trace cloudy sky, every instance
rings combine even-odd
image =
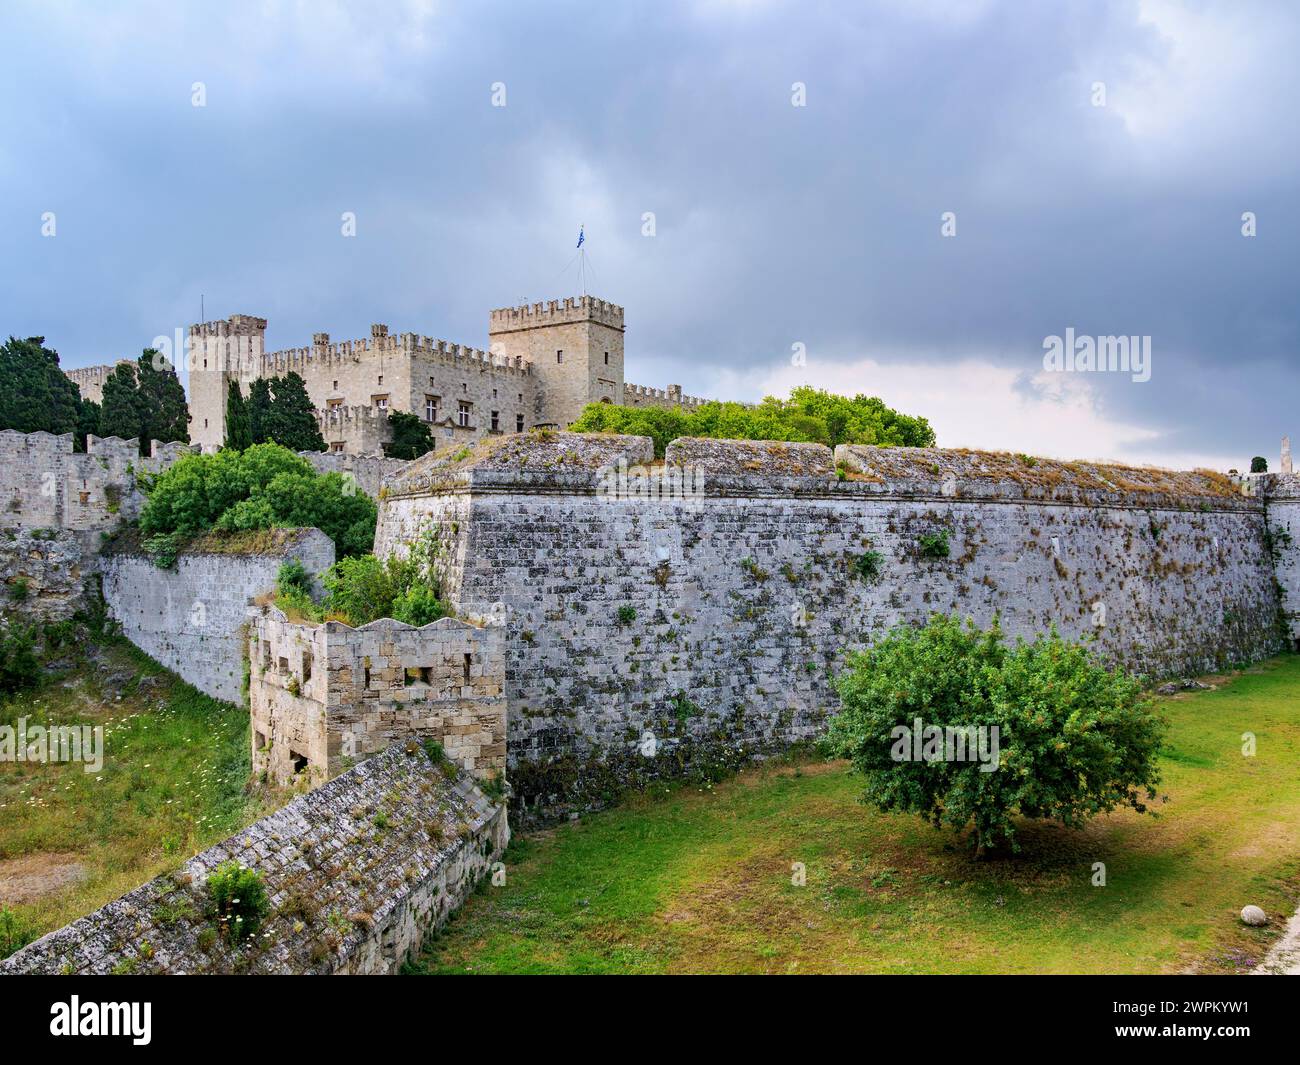
[[[942,444],[1177,465],[1241,466],[1256,452],[1275,458],[1284,431],[1300,439],[1300,144],[1294,110],[1300,95],[1300,9],[1294,3],[1019,0],[834,3],[713,0],[697,3],[288,3],[30,4],[8,0],[0,10],[0,334],[45,335],[69,367],[116,360],[198,319],[201,294],[210,318],[241,312],[268,317],[271,348],[365,335],[371,321],[485,347],[488,308],[573,294],[579,283],[570,263],[579,224],[586,224],[590,291],[627,307],[627,380],[713,397],[752,399],[804,382],[873,395],[932,420]],[[1151,376],[1043,372],[1044,339],[1070,328],[1078,334],[1151,336]],[[341,235],[343,213],[356,214],[356,237]],[[942,235],[945,211],[955,215],[955,236]],[[1254,214],[1256,236],[1243,236],[1244,213]]]

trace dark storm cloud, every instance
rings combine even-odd
[[[1289,111],[1300,94],[1298,16],[1284,4],[1017,3],[597,5],[176,5],[122,9],[17,7],[0,14],[11,57],[0,73],[0,233],[0,332],[45,333],[71,366],[114,359],[197,319],[200,292],[212,317],[240,311],[268,316],[273,347],[305,344],[313,331],[362,336],[371,321],[483,345],[488,307],[572,293],[577,279],[565,270],[580,221],[586,223],[597,292],[628,306],[629,379],[704,393],[729,370],[765,377],[800,341],[817,360],[940,363],[973,358],[1018,371],[1029,394],[1047,334],[1149,334],[1154,340],[1153,380],[1142,385],[1100,375],[1092,382],[1107,417],[1160,431],[1146,453],[1253,453],[1295,429],[1298,155]],[[1241,212],[1256,212],[1260,236],[1241,237]],[[339,236],[341,212],[356,212],[358,237]],[[57,213],[58,238],[39,236],[44,211]],[[957,237],[939,237],[943,211],[957,213]],[[807,84],[807,107],[791,107],[792,83]],[[491,107],[492,83],[505,83],[507,107]],[[208,106],[191,107],[191,84],[202,81]],[[1106,83],[1106,107],[1091,106],[1092,83]],[[641,236],[643,213],[655,213],[657,235]]]

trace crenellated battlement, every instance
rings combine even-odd
[[[65,376],[77,386],[82,399],[102,403],[104,383],[116,366],[131,360],[119,360],[115,365],[100,365],[63,370]]]
[[[233,314],[228,319],[192,324],[189,329],[189,335],[193,337],[222,337],[255,336],[263,334],[267,327],[267,319],[242,314]]]
[[[355,423],[387,423],[387,414],[374,407],[365,405],[338,405],[315,411],[316,419],[323,432],[326,428],[345,426]]]
[[[490,313],[490,333],[505,332],[585,321],[592,321],[620,330],[624,329],[624,309],[616,304],[590,296],[581,296],[504,308],[493,309]]]
[[[478,370],[527,375],[531,373],[531,363],[524,358],[491,352],[425,335],[406,333],[395,336],[387,335],[387,326],[374,326],[371,337],[331,343],[327,333],[315,333],[313,346],[285,349],[267,353],[260,358],[259,376],[279,376],[292,371],[304,376],[314,370],[322,370],[360,363],[367,360],[400,357],[421,357],[434,360],[448,366],[460,367],[469,362]]]
[[[696,407],[712,401],[707,399],[683,394],[680,385],[671,384],[665,389],[656,389],[651,387],[625,383],[624,388],[624,405],[630,406]]]

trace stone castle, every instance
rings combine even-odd
[[[187,448],[159,444],[142,460],[135,441],[90,438],[85,456],[74,453],[72,435],[0,433],[0,496],[9,500],[10,538],[0,538],[0,582],[22,586],[21,611],[48,619],[69,615],[87,578],[99,579],[105,607],[129,640],[198,688],[249,713],[251,763],[259,777],[305,789],[292,804],[188,861],[180,876],[161,877],[0,962],[1,972],[231,972],[238,959],[202,944],[202,880],[231,857],[258,869],[276,899],[306,896],[347,923],[278,916],[274,939],[238,972],[393,972],[495,866],[510,835],[502,795],[515,825],[545,823],[600,807],[626,790],[687,773],[733,767],[818,737],[839,704],[834,679],[847,653],[869,645],[893,626],[953,612],[1028,638],[1054,627],[1067,639],[1091,638],[1102,657],[1155,679],[1224,670],[1300,646],[1300,482],[1284,440],[1280,473],[1233,476],[963,450],[677,438],[658,461],[649,437],[563,432],[588,402],[685,407],[701,401],[624,384],[622,309],[589,298],[492,312],[490,354],[375,326],[366,341],[263,354],[264,320],[242,316],[194,327],[191,447],[220,447],[228,382],[299,371],[321,416],[330,452],[307,455],[316,468],[348,474],[379,503],[375,555],[400,558],[425,537],[433,542],[439,588],[453,615],[419,628],[386,618],[360,626],[292,620],[268,599],[282,564],[292,557],[317,576],[334,561],[333,543],[318,530],[285,530],[246,549],[187,549],[165,570],[122,529],[144,502],[140,475],[164,468]],[[377,456],[384,413],[424,405],[440,441],[465,441],[407,463]],[[153,919],[184,904],[197,916],[177,923]]]
[[[1092,636],[1101,655],[1152,677],[1185,676],[1252,662],[1300,644],[1300,477],[1290,471],[1241,477],[955,450],[678,438],[657,463],[648,437],[544,431],[491,438],[410,461],[317,453],[318,468],[360,471],[380,505],[375,554],[398,557],[423,536],[436,539],[439,586],[454,615],[418,628],[385,618],[359,627],[292,621],[265,598],[287,557],[317,574],[333,560],[333,544],[317,530],[286,530],[245,550],[193,548],[166,571],[119,530],[143,502],[139,474],[162,467],[185,449],[173,444],[142,461],[135,441],[91,439],[88,455],[75,455],[71,435],[0,433],[0,489],[13,500],[10,540],[0,539],[0,577],[25,588],[16,610],[66,616],[85,577],[99,576],[105,605],[128,639],[207,693],[247,708],[252,763],[258,773],[308,790],[290,805],[116,901],[0,962],[5,972],[393,972],[496,865],[510,830],[500,798],[507,779],[511,821],[526,826],[597,808],[632,786],[743,763],[817,736],[838,704],[833,679],[845,655],[898,625],[953,611],[1026,638],[1054,626],[1069,639]],[[265,947],[245,959],[204,943],[203,878],[230,858],[258,869],[274,899],[305,898],[336,921],[298,919],[286,901]],[[185,907],[195,917],[174,921],[155,917]]]
[[[378,455],[389,438],[388,413],[411,413],[431,426],[437,448],[472,443],[484,437],[541,428],[568,428],[590,402],[671,408],[696,406],[704,401],[684,394],[678,384],[662,390],[626,383],[624,375],[624,308],[595,297],[585,296],[490,311],[487,351],[413,333],[390,335],[387,325],[372,324],[370,337],[333,343],[328,333],[315,333],[310,347],[265,351],[266,319],[243,314],[190,326],[190,439],[207,452],[223,444],[229,381],[238,381],[246,393],[252,380],[295,372],[303,377],[328,448],[336,452]],[[111,367],[94,367],[69,373],[90,397]]]

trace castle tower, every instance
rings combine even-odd
[[[227,400],[230,380],[237,380],[246,391],[250,381],[259,376],[264,349],[265,319],[247,315],[232,315],[229,319],[193,325],[189,329],[190,341],[189,406],[191,443],[200,444],[204,453],[215,452],[224,444]]]
[[[594,297],[584,296],[490,311],[489,351],[531,361],[535,387],[533,417],[529,427],[548,424],[564,429],[577,419],[585,405],[596,402],[622,403],[624,391],[624,308]]]
[[[1283,436],[1281,444],[1281,454],[1280,473],[1289,474],[1293,472],[1292,457],[1290,440],[1289,436]]]

